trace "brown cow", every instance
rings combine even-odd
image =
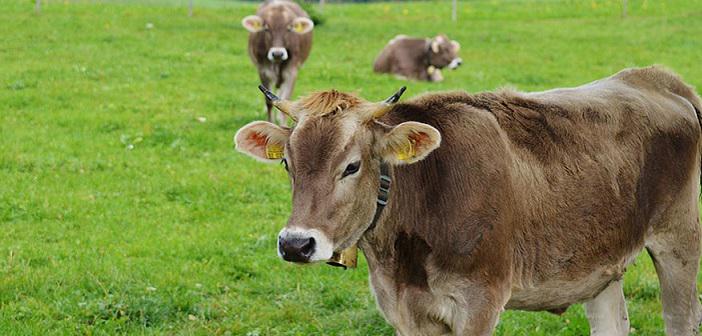
[[[380,309],[400,335],[490,335],[504,309],[562,311],[572,304],[584,302],[593,335],[627,335],[629,324],[622,288],[622,274],[645,246],[651,256],[660,279],[665,327],[669,335],[696,335],[702,316],[702,307],[697,299],[696,280],[700,256],[700,236],[698,200],[700,189],[701,133],[699,116],[702,100],[674,74],[656,67],[625,70],[611,77],[579,87],[535,93],[523,93],[506,90],[472,95],[462,92],[430,94],[397,105],[370,103],[354,96],[334,91],[317,93],[294,103],[279,100],[274,104],[298,121],[292,129],[257,121],[241,128],[235,136],[236,149],[261,160],[275,162],[283,158],[292,181],[293,209],[286,227],[280,232],[278,248],[282,259],[299,262],[324,260],[357,242],[368,260],[372,288]],[[375,198],[379,193],[381,172],[392,179],[386,208],[378,216]]]
[[[438,35],[432,39],[426,38],[413,38],[403,35],[399,35],[388,42],[375,61],[373,68],[376,73],[392,73],[404,78],[436,82],[444,80],[440,69],[447,67],[453,70],[463,63],[457,54],[460,48],[459,43],[451,40],[445,35]]]
[[[267,0],[259,8],[256,15],[247,16],[242,21],[242,25],[250,32],[248,47],[250,58],[258,70],[261,84],[269,88],[274,86],[280,89],[279,95],[286,100],[291,96],[299,68],[308,58],[312,44],[312,32],[314,25],[308,14],[292,1],[280,0]],[[266,101],[266,108],[268,121],[273,121],[271,102]],[[285,118],[282,114],[278,114],[278,122],[285,125]]]

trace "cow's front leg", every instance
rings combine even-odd
[[[284,70],[282,74],[282,82],[279,93],[280,94],[280,98],[286,100],[291,98],[297,75],[297,69],[294,67],[289,67]],[[286,124],[286,116],[280,112],[278,115],[278,121],[280,125],[285,126]]]
[[[272,91],[271,83],[273,83],[273,74],[268,70],[260,70],[259,75],[260,81],[263,86]],[[265,97],[263,97],[265,105],[265,110],[267,117],[267,121],[273,122],[272,110],[273,106],[271,102]]]
[[[478,307],[470,307],[471,312],[465,316],[465,322],[462,327],[454,331],[454,335],[469,336],[487,336],[492,335],[496,326],[497,325],[502,308],[496,308],[492,304],[488,304]]]
[[[422,335],[432,336],[437,335],[454,335],[475,336],[492,335],[502,310],[504,300],[498,299],[496,295],[486,294],[494,291],[483,289],[471,289],[467,296],[456,293],[444,292],[439,288],[436,292],[414,287],[401,290],[398,300],[397,311],[399,318],[395,324],[399,335],[407,336]]]
[[[434,305],[434,298],[426,287],[408,285],[399,283],[392,273],[381,270],[371,268],[370,279],[372,290],[379,308],[385,318],[395,329],[396,336],[435,335],[451,335],[450,329],[441,320],[431,316],[428,308]]]
[[[451,328],[437,315],[430,308],[436,306],[436,298],[425,288],[410,286],[408,287],[400,288],[397,294],[397,301],[396,306],[391,309],[395,310],[394,314],[389,314],[391,324],[396,328],[396,334],[404,336],[413,336],[420,335],[424,336],[443,335],[451,335]]]
[[[455,314],[453,318],[453,331],[454,335],[470,336],[487,336],[493,334],[498,322],[500,316],[503,311],[509,294],[496,292],[494,289],[482,288],[484,289],[473,290],[461,299],[464,303],[456,307]]]

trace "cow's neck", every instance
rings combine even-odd
[[[387,205],[381,206],[380,211],[376,210],[375,217],[369,228],[359,241],[359,246],[364,252],[369,262],[369,265],[372,269],[374,264],[382,264],[390,266],[387,261],[391,260],[395,243],[401,233],[407,233],[413,236],[421,235],[422,229],[413,227],[414,218],[426,216],[425,200],[426,194],[418,191],[422,191],[421,181],[411,176],[415,174],[405,170],[386,165],[385,170],[381,169],[381,175],[387,175],[392,182],[387,199]],[[421,163],[414,163],[419,166]]]

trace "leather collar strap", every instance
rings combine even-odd
[[[432,41],[431,39],[427,39],[426,55],[425,59],[426,65],[427,67],[432,65],[431,62],[431,57],[433,53],[432,46]]]
[[[380,168],[380,181],[377,199],[377,205],[375,213],[372,221],[367,231],[374,229],[381,214],[384,208],[387,204],[389,196],[391,181],[389,167],[387,163],[381,163]]]

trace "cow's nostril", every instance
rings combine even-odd
[[[300,262],[308,262],[314,253],[316,244],[315,239],[311,237],[307,238],[289,238],[280,238],[278,242],[278,249],[281,256],[285,261]]]
[[[314,252],[315,242],[314,238],[310,237],[307,241],[303,243],[300,250],[301,254],[307,257],[312,256],[310,255]]]

